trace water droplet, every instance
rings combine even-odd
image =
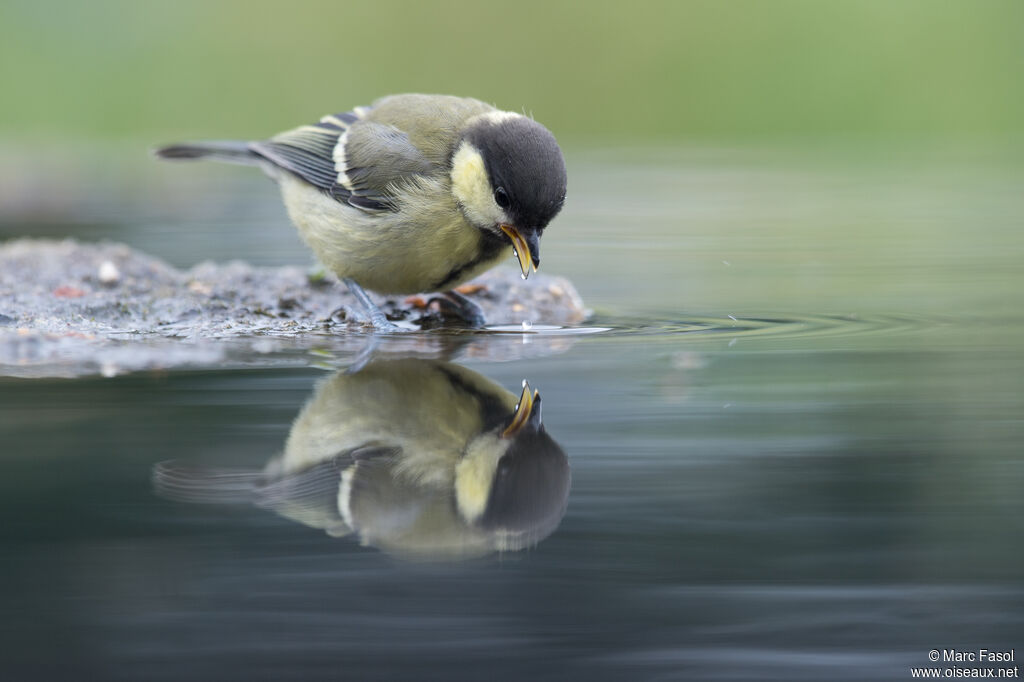
[[[523,381],[522,379],[521,387],[525,388],[528,384],[527,380],[525,378]]]
[[[532,327],[533,326],[531,322],[527,320],[523,320],[522,323],[522,327],[523,331],[529,331]]]
[[[521,273],[521,278],[522,280],[526,280],[527,279],[527,275],[524,271],[524,273]]]
[[[514,257],[518,258],[519,256],[518,252],[514,247],[513,251]]]

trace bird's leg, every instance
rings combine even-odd
[[[471,327],[483,327],[487,322],[480,306],[468,297],[454,290],[442,292],[441,297],[434,298],[431,302],[436,302],[449,312],[463,321]]]
[[[364,348],[362,348],[349,366],[345,371],[346,374],[355,374],[362,370],[373,358],[380,343],[379,337],[376,335],[369,337],[369,341]]]
[[[392,323],[380,309],[377,305],[375,305],[366,292],[356,281],[350,278],[344,278],[343,280],[349,290],[362,306],[368,315],[372,325],[376,330],[390,332],[399,331],[400,327]]]

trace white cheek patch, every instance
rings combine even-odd
[[[467,141],[462,141],[453,159],[451,177],[453,194],[472,223],[478,226],[492,227],[509,221],[502,210],[495,202],[490,182],[483,159],[478,149]]]
[[[492,436],[482,436],[469,445],[466,453],[456,466],[455,488],[457,508],[464,519],[473,523],[482,516],[486,509],[495,473],[500,459],[509,446],[509,441],[499,440]]]

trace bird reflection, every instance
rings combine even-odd
[[[259,472],[193,469],[177,461],[157,464],[153,473],[157,493],[179,501],[210,503],[247,501],[337,537],[348,536],[397,556],[413,559],[458,559],[530,547],[554,532],[565,513],[571,483],[567,455],[549,435],[541,420],[541,398],[525,381],[519,397],[479,374],[450,362],[408,358],[372,361],[354,373],[337,373],[321,383],[294,422],[283,452]]]

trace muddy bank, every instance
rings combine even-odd
[[[324,343],[333,348],[365,344],[366,319],[356,301],[334,277],[297,267],[256,267],[243,262],[201,263],[185,272],[122,244],[66,241],[17,240],[0,245],[0,373],[11,375],[33,374],[32,367],[50,376],[61,365],[72,375],[82,373],[82,364],[106,374],[133,369],[212,364],[224,359],[225,353],[284,348],[310,348]],[[521,325],[524,320],[549,326],[581,323],[587,315],[577,291],[567,279],[537,272],[525,283],[513,268],[497,268],[477,279],[463,291],[482,307],[490,325]],[[390,318],[409,330],[456,326],[423,296],[375,298]],[[399,343],[437,345],[445,333],[434,331],[429,334],[413,334]]]

